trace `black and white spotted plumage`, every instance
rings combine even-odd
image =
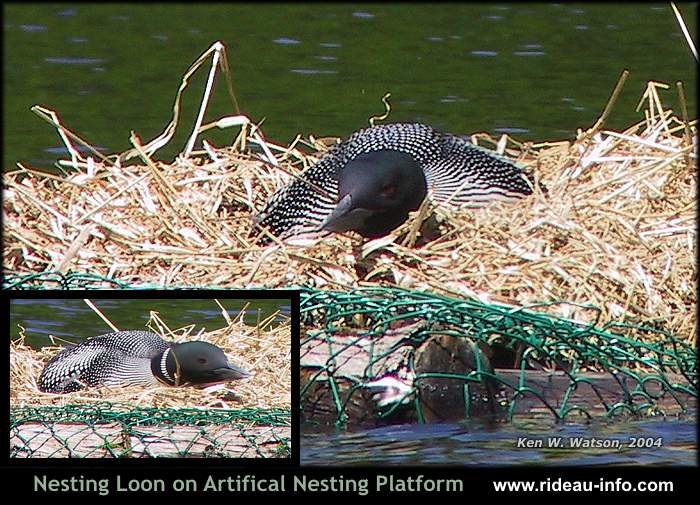
[[[533,192],[519,166],[508,160],[456,136],[439,132],[427,125],[416,123],[393,123],[380,125],[358,131],[326,153],[314,166],[299,176],[313,185],[297,179],[274,194],[256,220],[259,225],[267,228],[275,235],[282,238],[318,231],[325,218],[332,213],[339,200],[338,177],[345,166],[359,155],[380,150],[397,151],[410,154],[423,170],[429,190],[429,198],[438,203],[445,203],[455,206],[468,205],[495,200],[521,198]],[[316,190],[313,186],[323,188],[323,192]]]
[[[38,380],[39,390],[51,393],[67,393],[98,385],[111,387],[124,386],[147,386],[164,385],[173,386],[186,385],[205,386],[248,377],[248,372],[229,364],[222,350],[210,343],[198,341],[179,343],[167,342],[156,334],[145,331],[122,331],[93,337],[73,346],[67,347],[48,362]]]
[[[89,339],[79,344],[67,348],[52,358],[43,371],[39,379],[39,389],[48,392],[70,392],[101,384],[109,386],[126,385],[140,385],[147,386],[159,383],[151,371],[150,363],[153,358],[163,354],[169,347],[168,343],[156,334],[144,331],[127,331],[107,334]]]

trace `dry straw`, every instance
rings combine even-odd
[[[153,143],[142,146],[134,134],[132,155],[141,161],[125,167],[124,156],[101,159],[83,158],[75,149],[73,159],[62,163],[67,172],[57,177],[24,166],[4,175],[5,272],[20,275],[54,270],[88,272],[136,284],[236,287],[284,287],[295,285],[344,290],[357,286],[392,285],[519,306],[556,301],[572,302],[539,309],[576,319],[591,320],[593,312],[575,306],[589,303],[602,309],[601,321],[651,322],[693,342],[695,338],[696,150],[697,123],[679,118],[661,100],[667,86],[651,82],[641,99],[645,119],[621,132],[602,129],[613,99],[594,129],[580,133],[574,141],[519,143],[505,137],[497,141],[485,135],[472,135],[473,142],[489,147],[500,146],[503,153],[532,170],[549,190],[513,204],[494,204],[480,209],[422,208],[421,214],[440,235],[428,242],[411,220],[387,237],[366,243],[352,234],[263,243],[251,220],[272,193],[311,164],[328,148],[325,142],[297,137],[288,147],[272,143],[243,115],[195,128],[194,137],[211,126],[241,126],[231,147],[217,148],[204,141],[202,149],[168,163],[153,160]],[[68,138],[67,130],[43,108],[43,114]],[[261,154],[251,153],[250,144]]]

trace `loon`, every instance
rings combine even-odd
[[[410,211],[417,210],[430,191],[431,200],[456,206],[478,204],[489,201],[518,199],[532,194],[532,184],[521,167],[510,161],[454,135],[442,133],[423,123],[389,123],[360,130],[330,150],[313,166],[301,174],[300,178],[273,194],[262,211],[254,220],[259,227],[267,228],[275,236],[284,239],[307,233],[356,231],[365,238],[376,238],[386,235],[405,221]]]
[[[224,352],[218,347],[209,343],[198,341],[181,343],[167,342],[155,333],[144,331],[122,331],[93,337],[79,344],[68,347],[52,358],[44,368],[39,378],[38,386],[41,391],[52,393],[66,393],[80,390],[86,387],[101,385],[110,386],[152,386],[156,385],[205,387],[251,376],[247,371],[229,364]]]

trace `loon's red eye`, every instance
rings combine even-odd
[[[396,191],[396,186],[389,184],[382,186],[381,193],[381,195],[384,196],[388,197],[392,197],[395,195]]]

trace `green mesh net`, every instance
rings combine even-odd
[[[90,405],[39,406],[10,408],[10,457],[207,457],[238,458],[289,458],[291,454],[291,413],[287,410],[275,409],[263,410],[249,409],[235,410],[180,408],[136,408],[125,404],[103,402]]]
[[[341,292],[301,288],[300,402],[303,426],[323,424],[340,426],[410,421],[429,422],[479,418],[507,422],[518,419],[577,420],[581,419],[688,415],[695,412],[697,395],[697,352],[692,344],[674,335],[656,323],[599,322],[600,310],[593,306],[583,306],[593,317],[586,323],[558,317],[544,310],[566,305],[566,301],[516,308],[402,289],[374,287]],[[93,275],[47,273],[35,276],[6,277],[4,287],[35,288],[58,282],[61,287],[89,289],[106,287],[106,282],[123,289],[140,287]]]
[[[302,290],[301,401],[303,425],[332,423],[337,425],[403,421],[449,421],[475,417],[508,422],[520,417],[570,420],[624,416],[682,415],[695,411],[697,392],[697,353],[688,343],[653,325],[616,323],[578,322],[528,308],[513,308],[393,288],[366,288],[343,292]]]
[[[141,283],[137,285],[105,276],[94,274],[78,272],[65,273],[57,271],[45,271],[40,273],[20,275],[16,274],[6,274],[3,280],[3,289],[28,290],[85,289],[155,289],[164,287],[156,284]]]

